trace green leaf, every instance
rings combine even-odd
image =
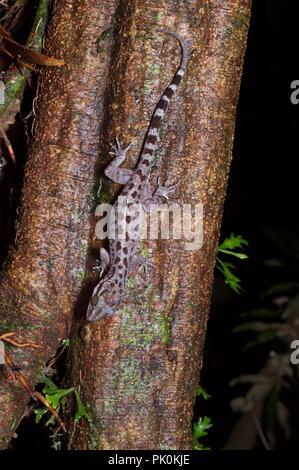
[[[204,416],[206,417],[199,417],[198,422],[193,424],[192,441],[192,449],[195,450],[210,450],[210,448],[204,446],[199,440],[203,437],[207,435],[207,430],[212,427],[211,419],[212,418]]]
[[[40,374],[38,381],[41,383],[45,384],[47,387],[47,392],[51,394],[53,394],[60,390],[56,385],[55,383],[51,381],[48,377],[43,374]]]
[[[49,393],[48,389],[44,387],[43,392],[44,394],[46,399],[51,405],[54,409],[57,409],[58,405],[61,404],[62,399],[74,391],[74,389],[73,388],[67,389],[59,389],[54,393]]]
[[[36,416],[35,415],[35,420],[36,424],[38,424],[43,416],[45,414],[49,411],[48,410],[46,407],[42,407],[40,408],[34,409],[33,411]]]
[[[75,421],[77,422],[83,417],[85,417],[87,419],[89,419],[89,415],[87,411],[81,401],[80,396],[77,390],[74,389],[74,392],[77,404],[77,408],[75,416]]]
[[[222,272],[226,284],[228,284],[232,290],[239,294],[243,291],[240,285],[240,279],[236,276],[234,275],[232,271],[235,267],[232,263],[222,261],[218,256],[216,260],[217,262],[216,267]]]
[[[219,252],[228,254],[243,260],[246,259],[248,259],[248,257],[247,255],[243,253],[233,252],[232,251],[218,248],[218,250]]]
[[[64,338],[61,343],[62,347],[65,348],[69,347],[70,343],[70,339],[68,338]]]
[[[79,421],[82,416],[89,418],[88,414],[82,403],[78,392],[73,387],[68,389],[61,389],[54,384],[49,378],[44,375],[40,376],[40,381],[45,384],[43,391],[45,398],[54,409],[59,412],[60,408],[63,408],[66,403],[67,396],[74,393],[76,399],[76,403],[77,407],[75,417],[75,421]],[[36,422],[38,423],[41,419],[44,414],[48,411],[46,407],[35,409],[34,412],[36,415]],[[55,422],[52,414],[46,423],[46,426]]]
[[[57,408],[62,401],[64,397],[68,395],[73,392],[74,388],[65,389],[61,389],[57,387],[55,383],[50,380],[49,378],[42,374],[39,379],[40,382],[45,384],[45,386],[42,391],[46,399],[54,409],[58,409]]]
[[[224,254],[235,257],[242,260],[249,259],[247,255],[243,253],[232,251],[238,248],[243,250],[245,245],[246,247],[248,244],[247,240],[243,239],[241,235],[235,236],[232,232],[229,237],[224,240],[218,247],[218,252]],[[235,269],[235,266],[231,263],[221,260],[218,255],[217,262],[216,266],[224,276],[225,283],[229,285],[232,290],[239,294],[243,291],[240,286],[240,280],[237,276],[233,274],[232,269]]]
[[[218,249],[221,250],[234,250],[235,248],[239,248],[243,249],[244,246],[248,246],[248,241],[242,238],[242,236],[240,235],[235,236],[232,232],[229,237],[230,238],[227,238],[220,244]]]
[[[207,399],[211,398],[211,394],[210,396],[199,384],[196,388],[196,396],[200,397],[201,396],[202,396],[204,400],[209,400]]]
[[[213,426],[211,422],[211,418],[206,416],[204,417],[199,417],[198,422],[193,424],[193,432],[192,436],[195,441],[196,441],[207,434],[207,430]]]

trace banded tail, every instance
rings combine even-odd
[[[189,48],[186,42],[175,32],[163,30],[157,30],[157,32],[161,32],[175,37],[181,46],[182,54],[181,62],[170,84],[168,85],[155,108],[147,133],[140,159],[138,167],[146,173],[148,172],[152,162],[154,153],[156,149],[158,141],[159,129],[161,128],[162,122],[169,104],[170,100],[174,94],[183,77],[184,76],[188,61],[190,57]]]

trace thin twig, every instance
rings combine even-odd
[[[35,401],[37,401],[37,399],[34,394],[34,392],[28,383],[28,382],[24,375],[18,370],[9,354],[5,351],[5,362],[10,369],[12,373],[12,376],[19,382],[22,387],[31,398]]]
[[[9,343],[16,347],[21,348],[31,347],[36,348],[40,348],[43,346],[33,343],[30,342],[26,343],[19,343],[13,340],[12,340],[8,338],[16,334],[15,332],[9,332],[1,335],[0,336],[0,340],[2,340]]]
[[[66,433],[67,431],[64,423],[57,412],[49,403],[43,395],[39,392],[35,391],[34,394],[37,399],[46,407],[53,416],[58,423],[61,429]]]
[[[9,154],[15,168],[16,170],[17,168],[17,163],[14,151],[10,141],[6,133],[2,127],[0,130],[0,131],[3,138]]]
[[[57,412],[40,392],[33,390],[29,384],[26,377],[18,370],[9,354],[5,351],[5,362],[11,371],[11,376],[15,378],[20,384],[25,391],[35,402],[39,401],[47,408],[59,425],[62,430],[66,433],[67,431],[64,423],[60,417]]]

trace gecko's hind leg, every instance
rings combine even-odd
[[[153,202],[155,203],[159,203],[164,198],[168,200],[170,194],[174,192],[177,189],[177,185],[176,184],[172,185],[169,185],[167,180],[164,186],[160,185],[160,179],[159,177],[157,181],[158,185],[156,189],[153,194]]]
[[[163,198],[167,199],[170,194],[176,190],[177,185],[168,185],[166,181],[165,187],[160,185],[160,177],[157,181],[157,188],[153,191],[149,183],[145,183],[143,195],[141,201],[142,206],[147,213],[151,210],[151,205],[157,205],[163,201]]]
[[[126,157],[127,152],[131,146],[131,143],[125,148],[123,149],[118,138],[116,138],[116,145],[111,145],[113,151],[108,153],[116,156],[115,157],[104,171],[105,175],[109,178],[116,183],[125,185],[129,181],[133,174],[133,170],[128,169],[120,168],[119,167]]]
[[[99,275],[102,276],[108,269],[110,262],[110,258],[109,254],[105,248],[101,247],[100,250],[100,260],[97,266],[93,268],[95,271],[99,271]]]

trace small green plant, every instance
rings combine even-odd
[[[239,251],[233,251],[237,249],[243,250],[245,246],[248,246],[248,240],[243,239],[241,235],[235,236],[232,232],[229,237],[224,240],[218,247],[218,253],[236,257],[237,258],[243,260],[249,258],[246,254]],[[223,261],[218,255],[216,261],[216,266],[219,271],[223,274],[225,282],[234,291],[239,294],[243,291],[240,285],[241,280],[234,274],[232,270],[235,269],[235,265],[232,263],[227,261]]]
[[[61,389],[55,384],[47,377],[43,375],[40,382],[44,384],[42,392],[44,396],[50,405],[56,410],[58,414],[63,410],[67,403],[67,397],[72,394],[74,394],[76,402],[76,406],[75,421],[78,422],[84,415],[88,420],[88,414],[83,405],[80,398],[78,391],[72,387],[68,389]],[[41,418],[49,412],[46,407],[41,407],[34,410],[36,423],[40,422]],[[52,414],[47,421],[45,426],[54,425],[54,418]]]
[[[193,423],[192,438],[192,450],[210,450],[210,448],[203,445],[200,441],[203,437],[207,435],[207,430],[213,426],[210,417],[200,417],[197,422]],[[207,400],[211,397],[199,384],[196,389],[196,396],[201,397],[205,400]]]
[[[192,441],[192,446],[193,450],[212,450],[208,447],[206,447],[200,442],[199,442],[202,438],[203,437],[207,435],[207,430],[212,427],[211,419],[212,418],[204,416],[206,417],[200,417],[197,422],[193,424]]]
[[[68,338],[64,338],[63,340],[62,338],[61,345],[64,349],[65,348],[69,347],[70,343],[70,339]]]
[[[196,395],[197,397],[201,397],[205,400],[209,400],[207,399],[211,398],[211,394],[210,396],[199,384],[196,388]]]

